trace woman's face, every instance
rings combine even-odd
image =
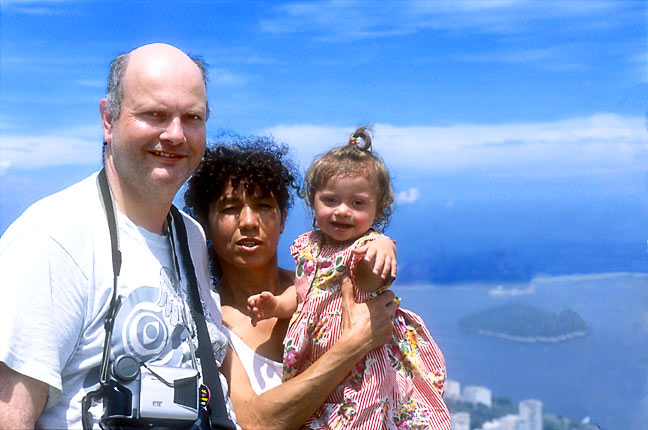
[[[275,264],[276,251],[280,235],[283,230],[286,214],[281,211],[273,195],[262,195],[257,188],[253,194],[244,188],[243,184],[239,184],[235,190],[230,182],[224,189],[220,197],[212,201],[209,206],[208,220],[209,224],[208,234],[212,242],[212,247],[219,257],[220,262],[223,267],[230,265],[251,269],[269,264]]]

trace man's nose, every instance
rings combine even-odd
[[[173,144],[177,145],[183,143],[186,139],[184,133],[182,122],[180,117],[174,117],[167,123],[163,132],[160,136],[160,140],[165,140]]]

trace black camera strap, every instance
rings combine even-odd
[[[188,292],[190,299],[190,306],[196,327],[198,339],[198,351],[201,361],[203,381],[210,391],[209,405],[211,428],[215,430],[235,430],[236,427],[229,418],[219,376],[219,370],[216,364],[200,298],[197,280],[189,249],[186,229],[182,216],[177,208],[172,204],[171,209],[171,215],[183,258],[188,285]],[[105,169],[102,169],[98,175],[98,184],[101,194],[110,233],[113,268],[113,293],[109,310],[105,318],[104,325],[106,334],[100,371],[100,388],[87,394],[82,401],[83,405],[82,419],[83,429],[90,429],[91,418],[88,411],[90,403],[101,394],[107,383],[111,340],[115,316],[121,304],[117,291],[117,283],[122,261],[121,253],[119,249],[116,217]]]
[[[115,318],[121,303],[118,293],[118,277],[121,269],[122,257],[119,247],[116,218],[116,215],[105,170],[103,167],[98,176],[98,181],[103,201],[109,228],[111,244],[113,271],[113,292],[110,307],[104,321],[105,335],[103,354],[100,370],[100,382],[103,387],[106,384],[108,379],[110,351],[112,334]]]
[[[230,421],[226,410],[219,370],[216,364],[210,338],[205,319],[194,267],[190,253],[184,220],[178,209],[172,204],[171,212],[180,247],[180,251],[183,258],[187,280],[189,286],[188,291],[190,299],[192,314],[196,327],[198,339],[198,354],[200,358],[204,383],[210,391],[209,407],[211,411],[211,424],[213,429],[226,430],[235,430],[236,426]]]
[[[107,385],[108,377],[112,334],[114,323],[114,319],[121,304],[121,301],[117,293],[118,279],[121,267],[122,259],[121,253],[119,249],[115,212],[105,169],[102,168],[97,178],[98,186],[102,199],[110,234],[113,271],[113,292],[109,309],[104,320],[105,337],[99,378],[100,387],[97,389],[86,394],[82,400],[82,426],[84,430],[92,430],[92,417],[89,411],[91,405],[94,400],[100,398]]]

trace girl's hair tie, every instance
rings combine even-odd
[[[371,136],[372,128],[368,126],[363,126],[356,130],[350,137],[348,143],[351,146],[363,151],[371,151],[372,142]]]

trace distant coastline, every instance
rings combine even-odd
[[[558,343],[587,335],[587,324],[577,313],[569,309],[562,310],[559,314],[555,314],[541,310],[527,304],[515,303],[507,303],[470,314],[459,321],[459,325],[462,329],[482,335],[496,337],[519,342],[532,343],[537,342]]]
[[[475,330],[474,332],[481,335],[496,337],[520,342],[533,343],[539,342],[556,343],[569,340],[571,339],[585,336],[587,333],[585,330],[568,333],[561,335],[548,337],[546,336],[539,336],[529,337],[517,336],[504,333],[493,332],[485,330]]]

